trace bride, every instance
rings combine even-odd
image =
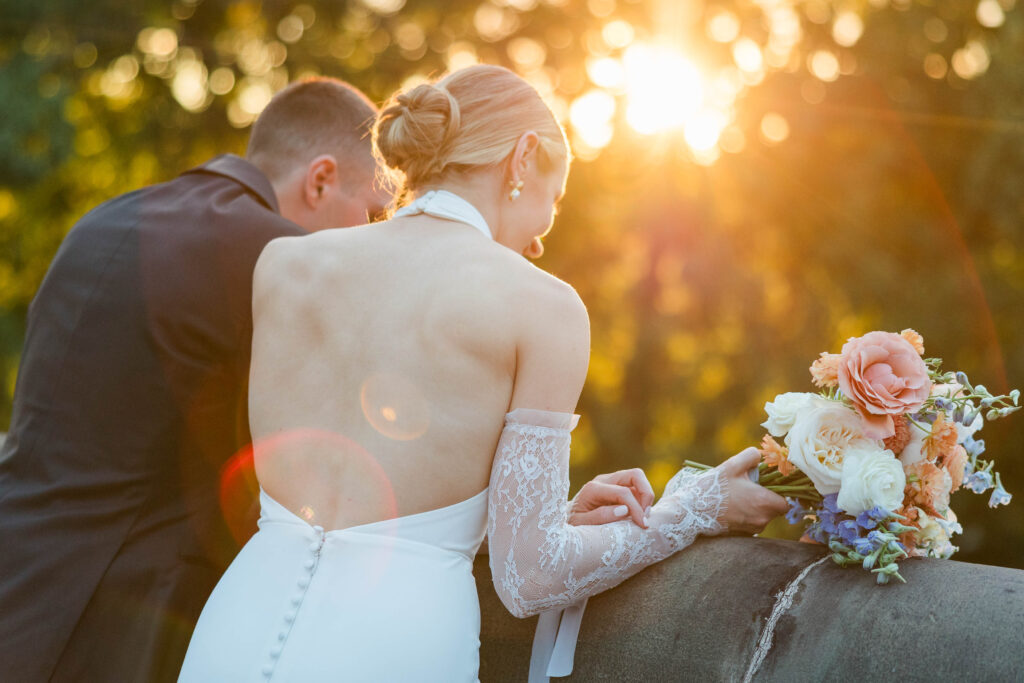
[[[611,587],[691,543],[697,535],[757,531],[787,507],[783,499],[747,480],[746,471],[758,463],[752,448],[705,474],[685,470],[673,477],[660,501],[645,511],[631,498],[628,518],[607,524],[572,526],[567,519],[581,504],[567,501],[570,433],[588,365],[589,325],[586,309],[573,288],[523,259],[538,256],[565,184],[569,154],[564,132],[536,91],[508,69],[475,65],[398,95],[380,114],[374,133],[379,156],[402,179],[406,204],[387,222],[272,241],[255,271],[250,413],[262,507],[260,528],[217,585],[198,622],[181,673],[181,680],[384,681],[472,681],[477,679],[480,617],[471,562],[487,531],[493,585],[507,608],[519,618],[566,606]]]

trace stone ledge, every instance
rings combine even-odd
[[[828,561],[810,571],[800,586],[792,607],[778,620],[773,645],[752,681],[853,681],[876,680],[925,681],[1024,681],[1024,571],[945,560],[915,559],[901,562],[901,572],[909,583],[880,586],[864,570],[840,568]],[[819,546],[769,539],[729,537],[699,540],[695,545],[589,601],[580,633],[573,674],[564,681],[742,681],[777,594],[808,565],[824,556]],[[526,681],[535,619],[516,619],[508,613],[493,590],[486,556],[479,556],[474,567],[482,606],[480,681]]]

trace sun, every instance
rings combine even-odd
[[[587,151],[597,152],[611,141],[616,112],[620,114],[626,125],[642,137],[681,131],[681,139],[699,161],[717,157],[717,146],[722,133],[731,122],[733,97],[722,97],[721,78],[709,79],[691,58],[672,43],[650,43],[638,41],[627,46],[619,58],[607,56],[591,60],[587,66],[588,76],[595,87],[579,96],[570,106],[569,118],[576,135],[576,142]]]

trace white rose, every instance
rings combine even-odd
[[[891,451],[873,446],[858,446],[847,451],[844,457],[840,488],[837,499],[837,505],[848,514],[855,516],[876,506],[880,507],[888,511],[893,511],[902,506],[906,481],[902,465],[895,457]]]
[[[773,402],[765,403],[765,410],[770,418],[761,425],[774,437],[782,437],[791,429],[798,414],[811,399],[816,398],[816,395],[808,393],[790,392],[776,396]]]
[[[855,411],[841,403],[810,394],[810,397],[797,414],[794,422],[785,439],[785,444],[789,448],[788,459],[810,478],[815,487],[822,495],[839,492],[845,453],[852,448],[863,447],[880,447],[881,442],[863,436],[861,419]]]

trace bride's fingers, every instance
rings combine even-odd
[[[615,484],[629,487],[632,491],[640,506],[644,510],[653,504],[655,497],[653,489],[646,476],[645,472],[638,467],[597,476],[596,480],[604,483]]]
[[[575,513],[570,516],[569,523],[576,526],[585,525],[598,525],[621,521],[628,518],[629,513],[626,505],[607,505],[582,513]],[[625,514],[620,514],[624,508],[626,510]]]
[[[646,528],[643,518],[644,510],[631,489],[627,486],[602,481],[595,479],[584,486],[578,498],[584,497],[584,509],[591,510],[606,506],[612,506],[613,512],[622,512],[622,506],[626,508],[625,513],[616,516],[621,519],[628,515],[640,526]]]

